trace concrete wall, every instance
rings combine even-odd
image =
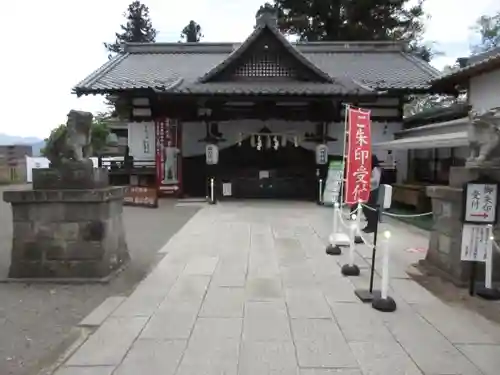
[[[469,94],[469,102],[475,110],[486,110],[491,108],[500,106],[500,69],[495,71],[475,77],[470,80]]]

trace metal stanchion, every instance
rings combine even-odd
[[[372,302],[372,307],[377,310],[384,312],[394,312],[397,307],[396,303],[393,298],[388,295],[389,281],[389,268],[390,250],[389,241],[391,232],[387,231],[383,233],[385,238],[383,250],[383,262],[382,273],[381,288],[381,292],[380,296],[375,297]]]
[[[377,245],[378,233],[378,226],[380,214],[380,211],[377,205],[377,217],[375,230],[374,235],[374,239],[372,249],[372,256],[371,263],[370,276],[369,289],[355,289],[355,295],[363,302],[372,302],[374,298],[380,296],[380,291],[374,289],[374,283],[375,265]]]
[[[214,178],[210,178],[210,204],[215,204],[216,202],[214,188],[215,190],[215,185]]]
[[[322,205],[323,203],[323,179],[320,178],[318,182],[318,186],[319,190],[318,193],[318,205]]]
[[[338,202],[335,202],[333,206],[332,230],[332,234],[330,236],[330,242],[327,247],[326,250],[326,254],[331,255],[340,255],[342,252],[340,247],[337,243],[336,239],[337,239],[338,226],[339,204]]]
[[[356,224],[351,224],[351,227],[349,229],[349,263],[342,266],[341,273],[345,276],[360,276],[360,269],[355,263],[354,257],[355,253],[355,245],[354,240],[356,233],[357,229]]]

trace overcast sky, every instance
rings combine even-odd
[[[114,41],[114,34],[123,22],[123,14],[131,0],[87,0],[83,1],[39,0],[18,0],[2,3],[2,13],[7,15],[0,23],[0,35],[9,36],[10,40],[2,40],[0,57],[1,107],[0,133],[24,136],[46,137],[52,128],[66,121],[66,115],[70,109],[80,109],[94,112],[104,109],[101,96],[77,98],[70,93],[73,86],[108,60],[102,43]],[[145,4],[149,6],[154,27],[160,32],[156,41],[177,42],[183,27],[192,19],[203,27],[204,41],[235,42],[242,41],[253,29],[255,12],[264,0],[186,0],[173,2],[162,0],[144,0]],[[431,63],[439,68],[454,62],[457,57],[466,56],[473,36],[469,28],[480,15],[492,13],[500,8],[499,0],[476,0],[470,3],[463,0],[426,0],[426,11],[431,17],[427,23],[426,40],[436,42],[436,49],[445,53]],[[465,6],[458,6],[461,1]]]

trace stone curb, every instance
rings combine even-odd
[[[90,284],[107,284],[128,267],[129,261],[108,275],[102,278],[6,278],[0,279],[0,284],[12,284],[16,283],[31,284],[69,284],[73,285]]]

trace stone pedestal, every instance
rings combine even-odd
[[[71,189],[83,190],[84,189],[97,189],[109,187],[109,180],[108,171],[103,168],[94,168],[91,159],[86,162],[68,162],[59,168],[49,168],[33,169],[32,184],[33,190],[48,190]]]
[[[450,179],[449,186],[433,186],[427,187],[427,194],[432,200],[434,223],[430,238],[429,248],[424,263],[440,271],[442,275],[446,277],[457,285],[463,286],[468,283],[470,272],[470,263],[460,261],[461,249],[462,225],[461,218],[463,202],[462,198],[463,186],[469,181],[475,180],[481,176],[486,175],[500,182],[500,168],[475,169],[452,167],[450,173]],[[500,255],[494,250],[493,277],[494,281],[500,281]],[[484,280],[484,266],[479,264],[477,277],[479,282]],[[500,224],[494,227],[495,237],[500,238]]]
[[[122,266],[129,258],[122,218],[123,187],[105,187],[90,189],[38,190],[4,191],[3,200],[12,204],[13,224],[12,258],[9,273],[9,278],[103,278]]]

